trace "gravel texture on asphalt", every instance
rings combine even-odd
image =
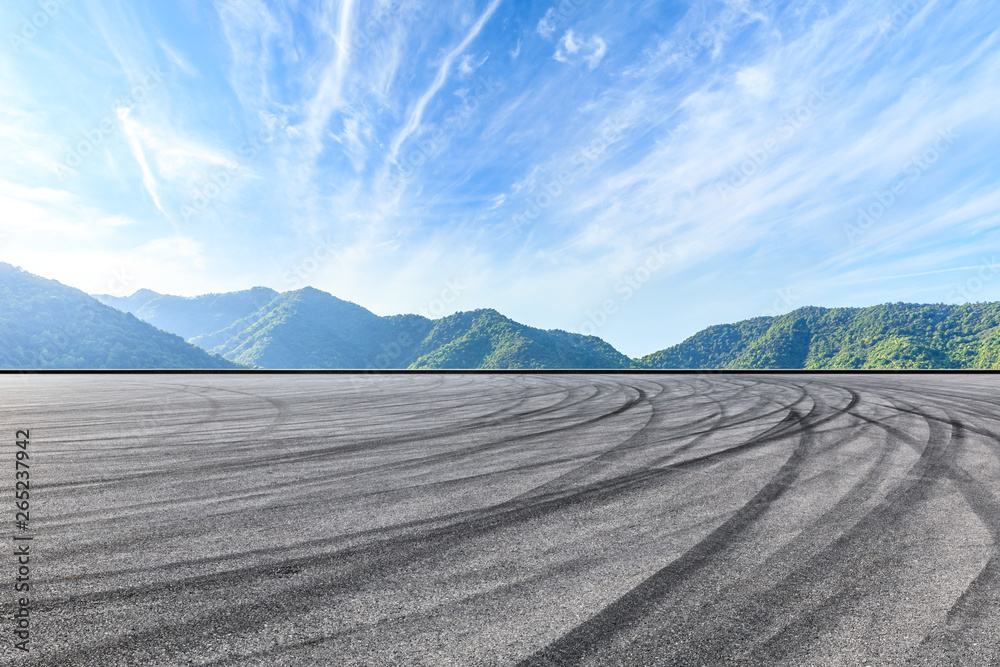
[[[7,375],[2,384],[0,492],[7,499],[0,575],[5,627],[0,662],[37,665],[432,665],[997,664],[1000,660],[1000,375],[796,375],[545,374],[377,375]],[[25,654],[12,648],[14,430],[31,431],[31,651]]]

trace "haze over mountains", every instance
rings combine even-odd
[[[263,368],[472,368],[728,369],[1000,368],[1000,303],[957,305],[888,304],[864,308],[837,308],[803,307],[781,316],[769,316],[709,327],[679,344],[637,359],[630,359],[599,338],[555,330],[545,331],[519,324],[490,309],[455,314],[435,321],[416,315],[380,317],[361,307],[312,288],[279,294],[263,287],[243,292],[188,298],[166,296],[143,290],[128,298],[98,297],[108,303],[116,303],[166,329],[184,333],[191,342],[236,363]],[[212,331],[223,319],[236,317],[235,322],[223,330]],[[254,308],[269,296],[273,299],[259,310]]]
[[[445,369],[523,368],[646,369],[1000,368],[1000,303],[953,305],[889,304],[865,308],[801,308],[778,317],[763,317],[710,327],[680,343],[638,359],[630,359],[599,338],[556,330],[543,330],[517,323],[490,308],[458,313],[434,320],[415,314],[380,317],[360,306],[311,287],[282,293],[263,287],[232,293],[181,297],[140,290],[129,297],[93,296],[0,262],[0,304],[4,314],[0,329],[0,367],[23,369],[259,368],[264,369]]]
[[[141,289],[129,296],[119,297],[108,295],[95,296],[101,302],[133,315],[157,327],[177,334],[188,339],[210,332],[222,330],[258,310],[276,297],[279,293],[267,287],[256,287],[249,290],[223,294],[210,294],[189,298],[159,294],[149,289]]]
[[[245,366],[278,369],[354,368],[359,369],[420,368],[631,368],[634,362],[601,339],[557,330],[546,331],[519,324],[490,309],[458,313],[435,320],[414,314],[380,317],[360,306],[311,287],[279,294],[265,288],[188,298],[164,295],[145,290],[124,298],[96,295],[104,303],[126,309],[166,330],[185,334],[189,342]],[[226,317],[231,321],[225,328],[219,326]]]
[[[17,369],[83,369],[198,368],[211,369],[236,368],[234,364],[187,343],[179,336],[161,330],[128,314],[99,302],[80,290],[23,271],[9,264],[0,264],[0,368]]]

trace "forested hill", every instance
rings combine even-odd
[[[101,303],[79,290],[26,272],[9,264],[0,264],[0,369],[206,369],[235,368],[234,364],[187,343],[179,336],[165,332],[133,316]]]
[[[556,368],[623,369],[633,367],[632,361],[600,338],[555,330],[543,330],[520,324],[491,309],[483,309],[470,312],[462,312],[434,321],[434,326],[414,351],[410,368],[518,368],[533,369]]]
[[[210,350],[234,361],[263,368],[342,368],[365,369],[446,368],[458,369],[521,368],[629,368],[633,362],[602,340],[556,330],[546,331],[525,326],[488,309],[458,313],[434,321],[418,315],[378,316],[358,305],[313,288],[305,288],[281,294],[254,315],[213,336],[193,339],[197,343],[216,343]]]
[[[763,317],[709,327],[677,345],[638,359],[629,359],[600,338],[555,330],[543,330],[518,323],[491,309],[460,312],[435,320],[417,315],[378,316],[363,307],[310,287],[283,293],[264,288],[195,297],[178,297],[142,290],[129,297],[98,297],[185,337],[202,349],[94,300],[78,290],[24,272],[9,265],[0,265],[0,291],[6,319],[0,332],[0,364],[7,368],[209,368],[243,366],[267,369],[603,369],[1000,369],[1000,302],[960,305],[895,303],[863,308],[804,307],[778,317]]]
[[[804,307],[779,317],[760,317],[735,323],[709,327],[679,344],[636,360],[642,368],[821,369],[1000,368],[1000,303],[957,305],[896,303],[864,308],[836,308]]]
[[[384,348],[393,349],[391,345],[399,336],[409,334],[420,337],[430,326],[428,320],[415,324],[416,329],[380,317],[360,306],[310,287],[278,295],[260,310],[213,336],[193,339],[196,344],[208,345],[214,343],[212,351],[240,363],[267,369],[343,369],[376,367]],[[399,355],[395,354],[383,368],[401,368]]]
[[[104,294],[92,296],[103,303],[133,314],[137,317],[163,330],[178,334],[189,341],[196,337],[210,335],[227,328],[235,322],[251,315],[272,301],[279,294],[275,290],[264,287],[255,287],[250,289],[237,292],[207,294],[194,297],[185,297],[161,294],[147,289],[142,289],[129,296],[119,297]]]

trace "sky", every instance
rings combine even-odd
[[[126,295],[142,288],[186,296],[266,285],[282,292],[311,285],[383,315],[416,312],[432,317],[489,307],[530,326],[599,336],[633,358],[675,344],[708,325],[785,313],[802,306],[865,306],[888,302],[955,303],[1000,300],[1000,5],[992,0],[693,1],[335,0],[10,0],[0,9],[0,260],[93,293]]]

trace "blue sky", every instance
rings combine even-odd
[[[860,306],[886,302],[1000,301],[1000,4],[989,0],[858,2],[520,2],[512,0],[177,0],[13,0],[0,6],[0,259],[94,293],[128,294],[142,287],[186,296],[266,285],[282,291],[310,284],[382,314],[419,311],[431,316],[488,306],[526,324],[598,335],[633,357],[673,344],[706,326],[810,305]]]

